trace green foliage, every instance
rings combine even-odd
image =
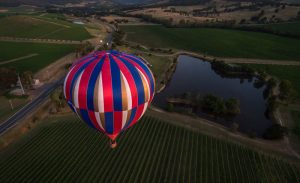
[[[128,40],[142,44],[149,47],[158,48],[175,48],[204,53],[210,55],[224,57],[255,58],[281,60],[300,60],[300,40],[277,36],[271,34],[243,31],[222,29],[206,28],[167,28],[162,26],[154,25],[152,26],[148,25],[146,26],[120,26],[122,30],[126,32]]]
[[[253,64],[249,64],[248,66],[252,68],[261,72],[265,72],[271,75],[276,77],[281,80],[288,80],[292,83],[293,87],[296,91],[297,92],[296,95],[297,98],[300,98],[300,66],[294,66],[276,65],[271,65]]]
[[[15,145],[1,152],[0,161],[0,183],[9,180],[13,182],[27,182],[33,179],[37,182],[141,182],[175,182],[179,181],[186,182],[220,182],[224,183],[235,182],[299,182],[299,171],[298,167],[284,160],[263,154],[246,147],[208,136],[152,118],[145,117],[137,124],[123,133],[117,140],[118,146],[114,149],[110,149],[108,138],[92,129],[75,117],[70,118],[53,119],[54,122],[50,123],[39,130],[30,132],[27,139],[23,139]]]
[[[1,93],[5,91],[9,88],[12,86],[10,85],[15,85],[17,81],[17,74],[15,69],[10,68],[0,67],[0,89]]]
[[[267,129],[266,130],[263,136],[264,138],[272,140],[276,139],[280,139],[284,137],[283,136],[287,133],[287,129],[279,124],[273,124],[272,126]]]
[[[231,98],[227,100],[223,100],[222,98],[210,94],[205,96],[204,96],[201,102],[201,108],[210,113],[212,113],[218,115],[235,115],[240,113],[240,105],[238,100],[234,98]]]
[[[291,82],[287,80],[282,80],[279,85],[279,89],[280,93],[279,95],[281,99],[288,101],[292,101],[294,98],[294,91],[293,86]]]

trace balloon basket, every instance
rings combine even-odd
[[[116,140],[110,140],[110,147],[113,149],[117,147],[117,143]]]

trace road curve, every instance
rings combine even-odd
[[[8,119],[0,125],[0,135],[4,134],[7,131],[11,128],[18,124],[18,123],[22,121],[22,119],[28,115],[32,111],[40,106],[43,102],[47,100],[48,96],[57,88],[61,85],[63,84],[64,78],[64,77],[46,87],[41,93],[38,97],[33,100],[28,104],[21,109]]]

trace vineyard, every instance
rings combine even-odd
[[[215,182],[276,182],[280,183],[289,182],[300,182],[300,172],[297,165],[287,163],[285,160],[260,153],[243,146],[224,141],[166,123],[150,117],[144,117],[141,122],[120,136],[117,149],[109,149],[108,140],[104,135],[97,133],[75,118],[71,117],[50,122],[39,128],[34,130],[22,139],[1,152],[0,157],[0,182],[108,182],[116,183],[123,182],[204,182],[208,183]]]

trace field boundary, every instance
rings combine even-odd
[[[0,65],[2,65],[14,62],[29,58],[34,57],[40,55],[36,53],[32,53],[34,54],[30,54],[22,57],[15,58],[13,59],[0,62]]]
[[[33,38],[25,38],[9,37],[0,37],[0,41],[13,42],[20,42],[37,43],[41,43],[58,44],[81,44],[81,41],[67,40],[53,39],[49,39]]]

